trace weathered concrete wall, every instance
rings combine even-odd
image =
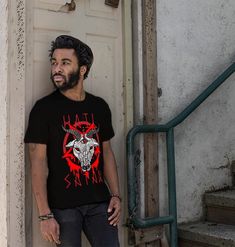
[[[163,124],[180,112],[221,73],[235,60],[235,0],[229,0],[158,0],[157,13],[158,57],[158,65],[159,85],[162,89],[163,93],[159,100],[159,116]],[[179,222],[197,219],[203,215],[202,196],[205,190],[217,189],[231,184],[230,165],[235,156],[235,73],[187,119],[175,130],[178,210]],[[161,156],[161,168],[161,199],[166,202],[166,164],[165,157]],[[161,145],[161,153],[165,153],[165,148]],[[165,213],[166,203],[161,205]]]
[[[25,208],[24,185],[24,169],[25,165],[24,158],[24,147],[23,142],[24,126],[25,82],[25,15],[24,0],[14,0],[10,1],[4,0],[0,0],[1,21],[0,24],[0,66],[0,86],[1,90],[0,105],[0,181],[0,207],[1,211],[0,218],[0,247],[14,246],[25,247],[24,224],[24,212]]]
[[[0,28],[0,55],[1,53],[0,62],[0,86],[1,90],[0,105],[0,161],[0,207],[1,211],[0,216],[0,247],[7,247],[7,93],[8,77],[7,73],[8,69],[8,53],[7,55],[8,47],[8,30],[7,25],[8,13],[7,0],[0,0],[0,11],[1,15]]]
[[[8,179],[9,183],[8,204],[8,213],[9,217],[8,222],[8,244],[10,247],[17,246],[21,247],[25,246],[25,170],[24,147],[23,141],[25,125],[25,87],[25,56],[26,50],[25,37],[26,19],[25,0],[10,0],[9,3],[9,15],[8,19],[9,35],[9,42],[8,70],[9,76],[8,83],[9,91],[8,108],[9,122],[8,126],[9,130],[9,141],[8,154],[9,158],[8,167]]]

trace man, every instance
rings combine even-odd
[[[114,247],[119,246],[117,226],[120,219],[121,202],[116,164],[110,142],[114,134],[111,122],[111,112],[106,102],[102,99],[84,91],[83,82],[88,75],[93,61],[93,55],[91,49],[81,41],[71,36],[61,35],[52,43],[50,52],[51,70],[51,79],[56,89],[53,93],[37,101],[30,114],[29,123],[24,142],[28,143],[30,159],[32,170],[32,185],[38,208],[41,233],[44,239],[64,247],[81,247],[81,231],[83,230],[91,245],[95,247]]]

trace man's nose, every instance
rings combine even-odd
[[[61,63],[60,65],[59,63],[55,65],[53,69],[53,72],[56,73],[61,73],[62,71]]]

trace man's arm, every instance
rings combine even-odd
[[[29,149],[29,154],[31,166],[32,182],[32,186],[36,201],[38,207],[39,215],[46,215],[51,213],[48,203],[47,192],[47,179],[48,173],[47,158],[46,154],[47,146],[44,144],[39,144],[31,143],[28,145]],[[45,220],[40,222],[41,232],[44,239],[51,242],[55,242],[59,244],[59,226],[55,219],[51,218],[52,219]]]
[[[111,194],[116,196],[111,197],[111,198],[108,210],[109,213],[113,212],[112,213],[109,218],[110,224],[116,226],[118,223],[120,219],[121,209],[121,203],[120,198],[120,194],[118,176],[117,168],[115,158],[112,150],[110,141],[106,141],[104,142],[103,143],[103,147],[104,167],[104,176],[107,183],[109,187]]]

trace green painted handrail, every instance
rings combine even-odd
[[[126,141],[128,171],[128,209],[130,217],[130,221],[132,225],[136,228],[146,228],[151,227],[157,225],[170,224],[170,241],[171,247],[178,247],[177,224],[177,215],[176,192],[175,169],[174,137],[174,127],[178,125],[182,122],[207,98],[232,74],[235,72],[235,63],[234,63],[230,66],[214,81],[188,106],[178,115],[167,123],[163,125],[137,125],[132,128],[128,133]],[[135,213],[137,206],[136,197],[137,199],[136,190],[136,184],[135,163],[134,159],[135,155],[134,146],[134,140],[136,135],[140,133],[156,133],[159,132],[166,132],[167,161],[168,177],[168,181],[169,215],[160,217],[151,217],[142,218]]]

